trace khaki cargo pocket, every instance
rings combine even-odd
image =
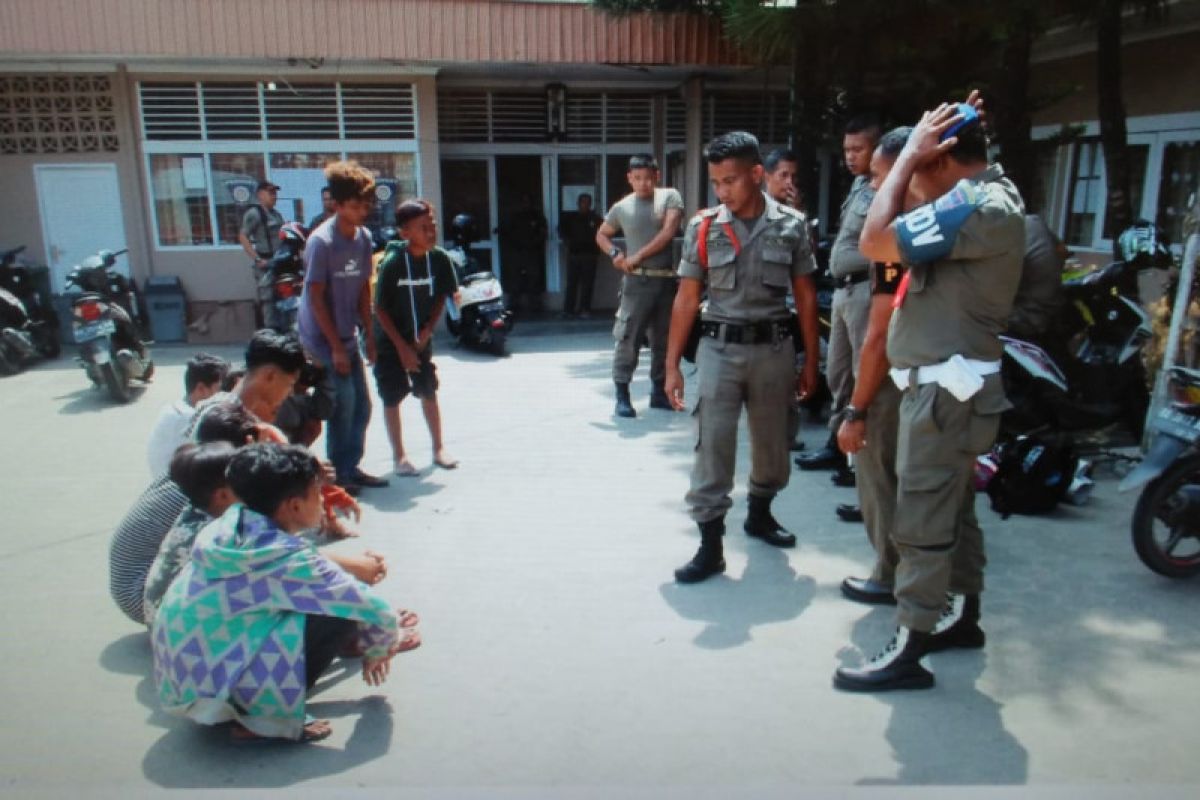
[[[782,295],[787,293],[790,286],[790,272],[791,254],[786,251],[763,248],[762,281],[764,286],[774,294]]]
[[[615,340],[622,341],[627,337],[629,321],[631,316],[630,311],[619,309],[616,314],[612,333]]]
[[[930,465],[909,467],[898,474],[898,494],[893,539],[899,544],[917,547],[943,547],[953,544],[956,525],[945,522],[957,518],[962,492],[959,483],[963,475],[961,470],[952,466]]]
[[[984,387],[971,400],[971,411],[967,427],[964,445],[965,452],[975,456],[985,453],[993,446],[999,430],[1001,415],[1012,406],[1005,395],[1000,381],[987,381]]]
[[[709,288],[714,289],[730,291],[736,288],[736,265],[731,257],[729,262],[722,264],[711,263],[708,275],[708,284]]]

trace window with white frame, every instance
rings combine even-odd
[[[1154,221],[1162,228],[1173,245],[1180,246],[1184,219],[1200,187],[1200,115],[1129,118],[1130,203],[1133,217]],[[1073,247],[1104,252],[1110,250],[1113,238],[1120,235],[1106,211],[1106,172],[1102,146],[1097,135],[1089,135],[1054,150],[1055,156],[1043,166],[1059,165],[1056,190],[1054,181],[1048,174],[1044,182],[1047,219],[1058,219],[1064,241]],[[1095,133],[1096,124],[1087,123],[1087,134]]]
[[[291,84],[282,80],[272,83],[140,82],[138,95],[151,205],[159,247],[236,247],[242,218],[255,202],[255,185],[265,179],[280,185],[277,208],[285,218],[305,223],[319,213],[323,170],[328,163],[345,158],[356,159],[376,175],[378,207],[368,224],[387,225],[398,201],[417,196],[419,188],[415,95],[411,84]]]

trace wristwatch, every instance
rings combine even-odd
[[[865,421],[867,414],[865,410],[861,410],[850,404],[844,406],[843,417],[846,421],[853,422],[858,422]]]
[[[618,247],[614,246],[609,249],[608,253],[609,259],[614,259],[621,254],[621,250]]]

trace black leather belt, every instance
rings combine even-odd
[[[700,321],[701,336],[728,343],[747,344],[772,344],[791,337],[790,321],[786,320],[766,320],[754,323],[740,324]]]
[[[836,285],[840,288],[845,288],[869,280],[869,271],[861,271],[848,275],[835,278]]]

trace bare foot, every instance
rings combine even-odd
[[[417,468],[405,457],[394,462],[394,472],[397,476],[406,477],[412,477],[418,474]]]
[[[459,461],[448,454],[448,452],[443,448],[436,451],[434,458],[434,462],[438,467],[449,470],[459,467]]]
[[[420,632],[412,628],[403,628],[403,638],[396,644],[391,649],[389,656],[413,650],[421,646],[422,640]]]

